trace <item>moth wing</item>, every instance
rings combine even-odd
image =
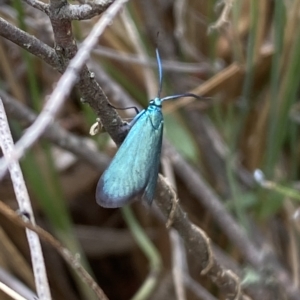
[[[158,169],[159,159],[159,154],[157,158],[157,147],[161,147],[162,132],[163,124],[163,118],[160,111],[153,112],[143,111],[131,129],[109,166],[98,181],[96,192],[96,199],[98,204],[104,207],[113,208],[120,207],[131,201],[135,196],[142,195],[152,178],[154,173],[154,169]],[[148,198],[145,199],[149,202]]]
[[[148,182],[142,198],[143,200],[147,201],[148,204],[151,205],[154,198],[155,193],[156,189],[157,181],[159,170],[161,151],[162,146],[163,126],[163,122],[160,129],[155,132],[156,136],[156,142],[155,140],[156,145],[153,148],[151,152],[151,157],[148,158],[152,163],[150,167],[149,174]]]

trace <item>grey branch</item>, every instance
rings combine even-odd
[[[23,31],[12,25],[2,18],[0,16],[0,35],[11,41],[36,56],[40,58],[47,63],[55,68],[59,71],[62,72],[62,71],[58,57],[55,52],[54,49],[45,44],[38,39],[31,35]]]
[[[49,10],[49,5],[37,0],[24,0],[24,2],[25,2],[29,5],[39,10],[48,14]]]
[[[57,123],[53,122],[46,130],[43,134],[43,138],[44,137],[58,146],[62,148],[71,152],[76,155],[81,159],[89,163],[93,166],[95,166],[101,171],[106,168],[109,162],[109,158],[105,155],[100,153],[95,149],[90,148],[83,137],[81,138],[67,131],[63,128]],[[14,118],[21,121],[25,126],[29,126],[36,120],[37,116],[34,112],[23,104],[8,95],[4,92],[0,90],[0,96],[2,99],[6,110],[10,117]]]
[[[63,6],[58,12],[56,16],[57,19],[68,20],[85,20],[90,19],[104,12],[113,1],[114,0],[110,0],[106,1],[100,1],[102,3],[98,3],[99,1],[95,2],[85,3],[87,4],[71,5],[71,4]]]

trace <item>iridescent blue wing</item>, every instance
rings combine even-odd
[[[157,135],[156,147],[152,150],[148,159],[148,160],[152,162],[152,164],[151,168],[149,172],[148,182],[143,195],[142,198],[143,200],[147,201],[147,202],[150,206],[153,200],[156,188],[157,180],[159,171],[160,159],[161,152],[162,146],[163,126],[163,123],[162,121],[160,130],[160,134],[159,138]]]
[[[107,170],[104,172],[99,180],[96,191],[96,199],[98,204],[104,207],[113,208],[120,207],[130,202],[134,197],[139,195],[143,197],[148,203],[152,202],[155,190],[158,170],[160,157],[163,128],[163,117],[160,108],[142,111],[134,120],[134,124],[128,134],[112,161]]]

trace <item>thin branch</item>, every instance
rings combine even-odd
[[[40,300],[50,300],[51,296],[46,271],[43,255],[39,238],[35,233],[27,229],[26,234],[30,250],[32,264],[37,292]],[[18,204],[21,211],[26,211],[29,215],[33,223],[35,222],[34,218],[33,211],[28,193],[21,169],[18,161],[12,161],[7,164],[9,169],[9,170],[15,193]],[[3,104],[0,97],[0,145],[5,159],[7,160],[11,157],[14,147],[14,145]]]
[[[7,285],[3,283],[0,280],[0,290],[2,290],[2,292],[9,296],[13,299],[18,300],[26,300],[26,298],[25,298],[18,293],[16,292]]]
[[[80,263],[77,257],[75,256],[56,239],[49,233],[40,227],[34,224],[28,219],[24,220],[21,216],[15,213],[15,212],[2,202],[0,200],[0,212],[16,224],[28,230],[32,231],[42,239],[48,243],[58,251],[58,252],[64,259],[78,274],[82,280],[84,282],[93,290],[100,300],[108,300],[108,299],[102,290],[99,286],[90,275],[84,268]]]
[[[181,300],[186,300],[186,294],[184,286],[184,277],[188,274],[187,253],[186,249],[181,238],[179,234],[176,230],[172,229],[169,232],[169,236],[171,248],[172,258],[172,277],[173,277],[176,299]],[[167,178],[173,188],[177,193],[177,187],[175,178],[175,174],[173,166],[170,160],[165,156],[163,156],[162,163],[162,169],[163,175]],[[167,229],[171,225],[172,219],[172,210],[170,216],[168,220]],[[178,200],[173,206],[173,211],[175,211]]]
[[[233,218],[228,212],[218,197],[214,192],[204,181],[196,171],[182,159],[178,153],[168,144],[168,154],[171,159],[178,174],[186,183],[192,193],[196,195],[197,199],[201,200],[201,204],[204,205],[211,214],[222,229],[248,261],[256,267],[261,266],[263,257],[267,253],[260,252],[247,237],[245,233],[238,225]]]
[[[6,270],[1,267],[0,268],[0,282],[6,285],[16,293],[23,297],[27,300],[31,300],[36,299],[37,296],[35,292],[34,292],[29,288],[14,275],[11,274],[10,271]]]
[[[22,0],[25,2],[29,5],[41,11],[46,13],[47,15],[49,12],[49,5],[37,0]]]
[[[223,4],[224,6],[222,10],[221,14],[217,21],[213,24],[209,26],[208,31],[208,33],[210,33],[214,30],[219,30],[227,24],[229,23],[228,18],[232,8],[234,0],[222,0],[216,5],[220,5]]]
[[[264,245],[264,249],[258,249],[246,235],[221,203],[217,196],[209,187],[196,171],[181,158],[172,147],[168,146],[168,154],[173,162],[178,175],[186,184],[189,189],[201,203],[212,215],[214,219],[219,225],[229,238],[236,246],[245,259],[258,270],[260,270],[262,265],[272,269],[272,274],[276,277],[282,288],[291,299],[298,300],[300,299],[300,292],[298,288],[292,284],[292,280],[286,271],[281,265],[270,245]]]
[[[194,109],[188,109],[188,115],[187,122],[189,126],[193,132],[196,142],[199,148],[203,153],[203,162],[204,166],[208,172],[218,188],[218,193],[221,194],[222,198],[227,199],[231,197],[231,191],[229,181],[227,177],[226,161],[225,157],[221,155],[217,148],[217,144],[223,145],[222,150],[227,154],[227,148],[225,144],[214,128],[211,124],[210,119],[204,114]],[[214,130],[215,136],[211,137]]]
[[[189,252],[196,258],[196,263],[197,263],[202,275],[207,275],[220,289],[226,299],[239,300],[244,299],[242,300],[251,299],[242,292],[240,281],[237,275],[236,275],[231,271],[224,268],[218,263],[213,255],[209,239],[201,229],[191,223],[186,214],[181,208],[180,205],[177,205],[173,218],[172,226],[177,230],[183,239]],[[173,206],[174,196],[174,192],[160,174],[158,182],[158,186],[155,197],[156,202],[158,206],[164,214],[167,219]]]
[[[95,73],[95,77],[97,81],[102,86],[104,91],[109,99],[112,99],[117,107],[124,107],[135,106],[139,109],[142,109],[124,89],[120,84],[112,79],[103,69],[96,61],[92,60],[91,61],[88,65]]]
[[[76,5],[77,4],[71,4],[64,6],[60,9],[59,10],[55,17],[56,18],[62,20],[85,20],[90,19],[103,13],[114,1],[115,0],[108,0],[106,1],[95,1],[89,3]]]
[[[0,34],[6,38],[29,52],[39,57],[61,73],[63,73],[72,57],[76,54],[77,50],[76,44],[72,36],[70,35],[71,25],[71,21],[53,21],[53,26],[56,26],[55,31],[58,36],[56,39],[56,50],[60,55],[59,57],[56,53],[55,50],[40,42],[39,40],[23,31],[16,28],[1,18],[0,19]],[[117,144],[120,144],[123,140],[128,129],[125,124],[114,109],[108,105],[108,101],[97,81],[93,79],[94,74],[89,72],[87,68],[83,66],[79,81],[76,85],[82,95],[82,99],[92,107],[102,122],[106,130]],[[110,121],[114,119],[114,123]]]
[[[152,67],[157,68],[157,63],[155,58],[147,58],[147,60],[142,59],[136,55],[114,50],[114,49],[102,46],[99,46],[93,50],[93,54],[109,58],[126,63],[136,64],[147,67]],[[162,60],[162,67],[164,71],[171,71],[181,73],[207,73],[212,71],[212,68],[210,64],[206,62],[196,63],[189,63],[172,60]]]
[[[79,137],[67,131],[63,128],[57,123],[53,122],[45,131],[42,136],[44,137],[58,146],[64,149],[69,151],[85,161],[96,167],[101,171],[106,168],[109,162],[109,158],[105,155],[99,152],[96,147],[91,147],[89,142],[87,144],[87,139]],[[12,118],[14,118],[22,122],[25,126],[29,126],[36,120],[37,116],[34,112],[23,104],[8,95],[0,90],[0,97],[2,98],[4,106],[8,115]]]
[[[187,299],[185,290],[183,282],[187,272],[186,251],[184,245],[180,236],[176,230],[172,229],[171,231],[170,229],[170,240],[172,247],[172,272],[176,294],[178,300],[185,300]]]
[[[125,8],[122,13],[121,17],[125,31],[126,31],[128,38],[128,39],[133,45],[141,60],[145,61],[146,62],[148,56],[146,52],[146,48],[145,46],[140,39],[138,29],[137,29],[135,24],[130,16],[129,12],[127,8]],[[145,85],[148,98],[150,98],[157,94],[157,89],[158,91],[157,84],[156,75],[151,69],[145,68],[142,70],[144,85]]]
[[[60,64],[58,57],[55,52],[54,49],[45,44],[38,39],[31,35],[23,31],[12,25],[2,18],[0,16],[0,35],[13,42],[34,55],[35,55],[50,65],[55,68],[60,72],[63,71]]]
[[[106,131],[118,145],[124,140],[126,132],[124,129],[124,123],[118,114],[109,104],[106,96],[94,77],[94,74],[89,71],[85,64],[83,67],[79,75],[79,80],[76,86],[81,93],[82,101],[88,103],[93,108],[97,115],[101,120],[101,122]],[[56,18],[56,15],[61,8],[68,5],[68,1],[54,0],[50,0],[50,19],[53,29],[56,47],[56,52],[59,57],[64,69],[68,66],[78,51],[76,42],[72,32],[72,24],[70,20],[60,20]],[[105,13],[100,20],[103,20],[105,16],[112,20],[109,16],[109,11],[118,3],[116,1]],[[80,48],[82,49],[83,43]]]
[[[114,2],[103,15],[83,43],[82,46],[76,55],[71,61],[67,69],[58,82],[56,87],[44,108],[34,123],[28,129],[21,139],[17,143],[14,150],[9,158],[5,160],[1,158],[0,165],[0,178],[2,178],[6,171],[8,166],[8,164],[21,158],[25,152],[43,133],[48,126],[53,120],[54,117],[61,107],[68,96],[78,77],[79,72],[86,62],[92,49],[95,45],[106,27],[112,20],[121,8],[128,0],[120,0]],[[90,74],[90,81],[94,80],[93,76]]]

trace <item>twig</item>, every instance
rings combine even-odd
[[[39,10],[48,14],[49,10],[49,5],[37,0],[22,0],[25,2],[29,5]]]
[[[172,275],[174,283],[174,287],[177,300],[186,300],[186,294],[184,286],[184,278],[188,272],[186,249],[185,248],[182,240],[179,234],[176,230],[172,229],[168,231],[169,233],[172,255]],[[162,170],[165,177],[167,178],[171,185],[177,192],[177,188],[175,178],[175,174],[174,169],[171,162],[167,156],[163,155],[162,164]],[[172,224],[173,220],[177,207],[178,203],[178,199],[174,189],[174,194],[173,199],[175,199],[170,212],[166,226],[168,229]]]
[[[97,3],[97,1],[91,1],[90,3],[80,4],[79,5],[75,4],[70,4],[62,6],[63,7],[58,10],[58,12],[55,17],[56,19],[65,20],[85,20],[93,18],[95,16],[99,15],[105,11],[114,1],[112,0],[109,0],[105,1],[99,1],[102,3]]]
[[[94,73],[90,72],[84,64],[79,75],[79,79],[76,86],[80,90],[82,102],[87,103],[93,108],[106,131],[118,145],[122,143],[128,130],[128,126],[124,128],[124,123],[116,111],[109,105],[108,100],[103,91],[94,78]],[[69,65],[71,60],[73,59],[77,52],[77,45],[72,32],[72,25],[71,20],[65,20],[57,19],[57,15],[62,7],[68,5],[68,1],[54,0],[50,0],[50,20],[52,25],[56,47],[56,51],[65,70]],[[117,2],[113,3],[100,20],[105,18],[111,20],[112,20],[109,14]],[[83,46],[81,43],[81,50]],[[94,25],[94,31],[96,29]]]
[[[86,1],[86,3],[80,4],[70,4],[66,1],[61,1],[59,9],[58,9],[55,18],[63,20],[86,20],[98,15],[104,12],[115,0],[92,0],[90,1]],[[27,4],[41,11],[47,13],[45,14],[50,15],[50,5],[37,0],[24,0]]]
[[[275,276],[282,287],[291,299],[300,300],[300,292],[297,287],[291,284],[292,280],[284,268],[282,267],[270,245],[264,245],[264,252],[256,247],[245,234],[226,210],[217,196],[205,183],[198,173],[190,166],[177,154],[173,148],[168,147],[169,155],[174,164],[178,174],[186,184],[189,189],[196,197],[207,209],[211,213],[215,220],[226,234],[228,237],[236,246],[245,259],[258,270],[260,270],[262,266],[267,266],[272,269],[273,276]]]
[[[0,290],[2,290],[2,291],[13,299],[16,300],[26,300],[26,298],[25,298],[13,290],[8,286],[0,281]]]
[[[185,212],[181,208],[178,204],[173,218],[173,222],[172,226],[177,230],[185,242],[186,246],[191,254],[196,257],[196,262],[201,271],[201,274],[206,275],[214,282],[215,282],[222,292],[226,299],[230,299],[234,300],[241,299],[245,300],[249,298],[242,293],[238,276],[229,270],[224,269],[216,260],[211,249],[209,239],[204,232],[190,222]],[[164,214],[167,219],[172,205],[172,193],[170,186],[165,181],[161,174],[159,177],[159,183],[155,198],[158,206]]]
[[[47,127],[49,125],[69,94],[77,79],[77,76],[87,60],[91,51],[106,27],[112,20],[121,8],[124,3],[129,0],[117,0],[105,12],[83,43],[82,46],[74,58],[73,58],[65,72],[58,82],[56,87],[44,108],[34,123],[28,129],[22,138],[17,143],[14,150],[9,158],[5,161],[1,158],[0,165],[0,178],[2,178],[6,171],[9,163],[17,160],[22,157],[27,149],[40,137]]]
[[[101,171],[106,168],[109,162],[109,158],[105,155],[101,153],[95,148],[90,147],[86,140],[86,139],[77,136],[63,129],[58,123],[54,122],[44,131],[43,136],[58,146],[71,152],[92,165],[97,167]],[[13,98],[9,96],[2,91],[0,91],[0,97],[2,97],[3,103],[7,112],[9,116],[17,119],[27,126],[31,124],[36,120],[37,116],[32,110],[28,108],[23,104],[19,102]]]
[[[138,29],[136,27],[132,19],[129,14],[128,10],[125,8],[121,16],[123,23],[128,35],[128,39],[131,40],[131,41],[141,60],[145,62],[147,61],[147,53],[145,47],[139,37]],[[158,88],[157,87],[157,81],[153,71],[147,68],[146,67],[143,71],[144,82],[146,86],[146,89],[148,97],[149,98],[156,96]]]
[[[35,55],[47,63],[55,68],[60,72],[62,71],[58,57],[55,52],[53,48],[50,47],[33,36],[23,31],[12,25],[2,18],[0,16],[0,35],[13,42],[34,55]]]
[[[184,287],[184,278],[186,275],[187,267],[186,256],[186,252],[182,241],[180,237],[180,236],[176,230],[172,229],[171,231],[170,229],[170,236],[172,248],[172,272],[174,283],[174,285],[177,297],[178,300],[187,300],[186,295]]]
[[[36,299],[37,296],[35,292],[34,292],[27,286],[16,277],[4,269],[0,267],[0,282],[6,285],[12,289],[13,289],[13,291],[17,293],[23,297],[27,300],[32,300]]]
[[[40,242],[38,236],[33,232],[26,229],[26,233],[30,251],[37,293],[41,300],[50,300],[51,298],[50,290],[47,277],[45,265]],[[22,173],[20,166],[18,161],[9,161],[8,166],[9,170],[18,204],[21,211],[26,211],[29,215],[33,223],[35,222],[33,212],[28,193]],[[12,154],[14,145],[4,108],[1,98],[0,99],[0,145],[4,156],[8,161]]]
[[[195,137],[195,141],[203,153],[203,163],[205,168],[211,176],[210,178],[213,178],[214,184],[217,188],[219,194],[221,194],[222,198],[227,199],[231,197],[231,192],[228,178],[227,178],[225,158],[228,152],[228,150],[225,144],[218,133],[212,125],[209,118],[204,114],[194,109],[188,109],[188,115],[187,122],[189,126],[193,132],[193,136]],[[223,153],[219,153],[217,145],[222,145],[222,149]]]
[[[234,0],[222,0],[216,5],[220,5],[223,4],[224,6],[221,14],[217,21],[213,24],[209,26],[208,31],[208,33],[210,33],[214,30],[220,30],[224,25],[228,24],[228,17],[230,12],[233,5]]]
[[[72,29],[70,21],[53,20],[52,22],[58,36],[55,40],[57,53],[63,53],[63,57],[59,57],[52,48],[41,42],[34,37],[16,28],[2,19],[0,17],[0,34],[12,42],[18,45],[29,52],[41,58],[54,68],[63,73],[67,66],[70,59],[77,53],[77,47],[72,36],[70,34]],[[108,105],[108,101],[99,84],[94,80],[93,73],[90,73],[86,67],[83,67],[79,81],[76,85],[82,95],[82,99],[92,107],[102,122],[106,130],[117,144],[119,144],[123,141],[128,130],[121,118],[113,108]],[[110,121],[114,119],[114,123]]]
[[[108,300],[108,299],[102,290],[94,280],[79,262],[78,257],[72,255],[72,253],[67,249],[57,240],[49,233],[40,227],[32,223],[31,224],[31,220],[26,219],[26,221],[19,215],[15,213],[15,212],[2,202],[0,200],[0,212],[16,224],[26,229],[34,232],[41,238],[55,248],[58,252],[71,267],[79,274],[81,279],[95,292],[99,299],[104,300]]]
[[[110,48],[102,46],[99,46],[93,50],[94,54],[120,61],[128,63],[136,64],[148,67],[157,67],[156,59],[152,58],[147,58],[147,60],[142,59],[136,55],[114,50]],[[172,60],[162,60],[162,67],[164,71],[169,71],[181,73],[198,73],[196,74],[207,73],[212,71],[212,67],[206,62],[196,63],[198,62],[192,63],[183,62]]]
[[[139,0],[140,5],[143,11],[147,13],[144,14],[144,23],[147,30],[148,35],[153,41],[157,41],[157,31],[159,28],[159,40],[161,37],[164,39],[164,43],[159,43],[160,54],[161,53],[163,57],[170,58],[174,59],[175,55],[167,55],[171,53],[174,54],[174,44],[172,39],[172,35],[166,34],[165,27],[163,24],[162,19],[159,14],[160,14],[159,10],[159,6],[162,2],[158,2],[157,5],[153,5],[150,1]]]
[[[126,92],[122,86],[111,78],[102,68],[102,67],[93,60],[92,60],[90,64],[91,67],[95,73],[95,77],[96,79],[103,88],[104,91],[109,99],[113,100],[116,106],[119,107],[124,107],[135,106],[139,109],[142,109],[141,108],[138,104],[134,102],[133,98]],[[129,112],[128,109],[127,112]]]

